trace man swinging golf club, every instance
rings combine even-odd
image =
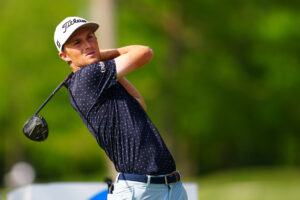
[[[99,49],[95,32],[99,26],[97,23],[88,21],[82,18],[76,17],[68,17],[61,22],[56,28],[54,38],[60,57],[69,64],[73,74],[65,83],[70,95],[71,104],[78,113],[85,124],[97,141],[99,145],[106,153],[119,173],[112,194],[108,194],[108,199],[126,199],[184,200],[188,198],[185,190],[182,185],[180,173],[176,169],[175,163],[173,158],[162,139],[158,131],[145,112],[146,108],[144,101],[140,94],[136,89],[124,76],[143,66],[152,59],[153,53],[149,47],[138,45],[128,46],[116,49],[100,50]]]

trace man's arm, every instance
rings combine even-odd
[[[100,50],[100,57],[101,61],[109,60],[111,59],[115,59],[117,74],[117,78],[119,79],[124,76],[139,68],[143,66],[151,60],[153,55],[153,51],[149,47],[140,45],[130,45],[132,46],[127,46],[115,49]]]
[[[100,57],[101,61],[109,60],[111,59],[115,59],[117,74],[117,78],[119,79],[124,76],[137,69],[143,66],[151,60],[153,55],[153,51],[149,47],[140,45],[130,45],[132,46],[127,46],[115,49],[110,49],[100,50]]]
[[[105,50],[100,50],[100,59],[101,61],[105,61],[113,59],[121,55],[119,51],[117,50],[119,49],[103,49]]]

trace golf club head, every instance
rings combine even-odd
[[[47,123],[43,117],[39,115],[35,115],[26,121],[26,122],[23,127],[23,132],[25,135],[25,136],[34,141],[43,141],[47,139],[49,131],[48,132],[48,127]]]

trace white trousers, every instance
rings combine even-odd
[[[108,194],[107,200],[188,200],[186,191],[183,186],[181,181],[171,184],[168,186],[164,184],[154,184],[123,180],[117,180],[115,184],[114,185],[114,189],[113,194]]]

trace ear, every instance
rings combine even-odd
[[[71,58],[64,52],[60,52],[59,54],[59,58],[60,57],[65,61],[69,63],[70,61],[71,63]]]

